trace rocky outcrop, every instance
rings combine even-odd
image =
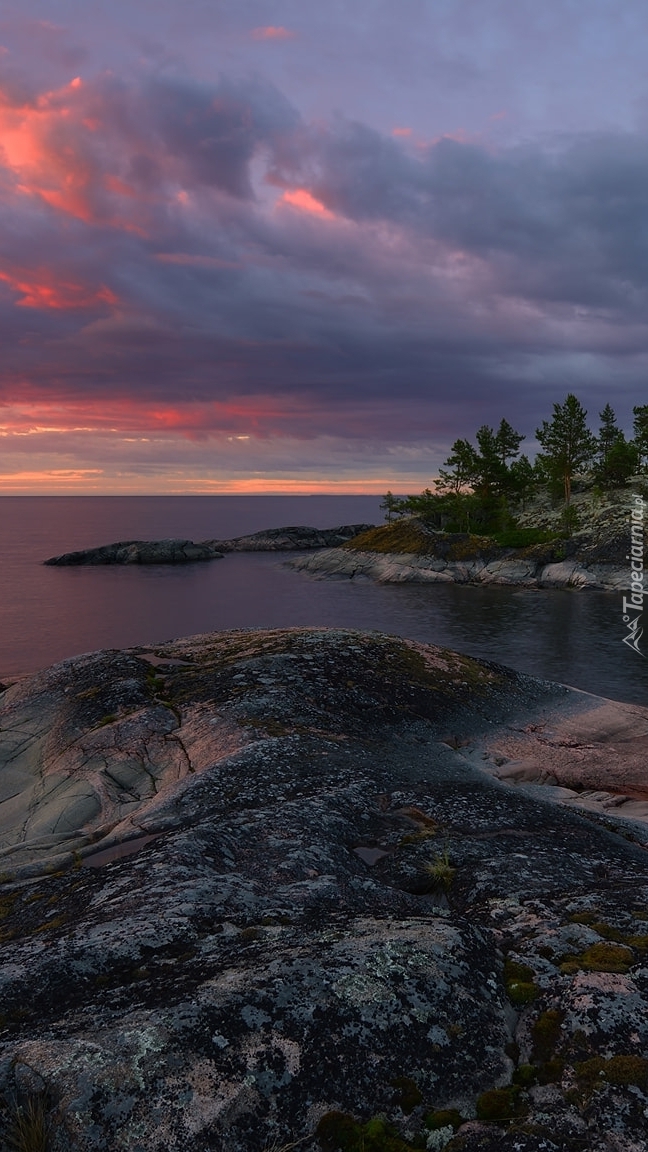
[[[195,543],[189,540],[179,539],[167,539],[158,541],[122,541],[99,547],[67,553],[47,559],[44,563],[50,566],[66,566],[128,564],[176,564],[210,560],[222,557],[222,553],[205,543]]]
[[[351,540],[360,534],[371,529],[373,525],[355,524],[326,529],[318,529],[306,526],[288,527],[266,530],[253,534],[228,540],[212,540],[204,543],[222,552],[241,551],[285,551],[319,549],[338,546]]]
[[[222,558],[225,552],[240,551],[280,551],[325,548],[344,544],[373,526],[364,524],[357,524],[328,529],[318,529],[310,527],[292,527],[273,529],[228,540],[214,540],[195,543],[189,540],[175,539],[156,541],[124,541],[98,547],[63,554],[44,561],[49,566],[105,565],[110,564],[176,564]]]
[[[7,1142],[25,1117],[49,1123],[52,1152],[209,1152],[256,1152],[296,1145],[308,1151],[434,1149],[456,1152],[626,1152],[643,1147],[648,1106],[648,836],[642,823],[553,802],[557,781],[622,788],[625,750],[632,741],[631,788],[643,788],[648,710],[617,705],[429,646],[372,633],[296,629],[280,632],[233,632],[74,658],[8,688],[0,698],[0,837],[4,869],[0,894],[0,1131]],[[541,758],[547,749],[547,783],[528,761]]]
[[[546,564],[534,557],[505,557],[488,561],[482,558],[454,560],[415,555],[411,553],[385,553],[328,549],[314,556],[293,558],[287,562],[291,567],[318,577],[360,579],[364,578],[386,583],[416,582],[421,583],[501,584],[537,588],[584,588],[614,591],[628,588],[629,570],[610,564],[582,564],[573,559]]]

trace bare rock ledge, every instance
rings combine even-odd
[[[334,547],[310,556],[292,558],[286,562],[289,566],[318,578],[367,579],[383,583],[447,583],[520,586],[530,588],[563,588],[617,591],[629,588],[629,571],[627,565],[616,563],[583,563],[575,557],[547,564],[534,558],[499,557],[494,559],[474,558],[459,560],[409,553],[384,553]]]
[[[295,1146],[310,1152],[404,1152],[413,1148],[471,1152],[638,1152],[645,1147],[648,1106],[648,834],[641,802],[648,794],[648,709],[617,704],[450,652],[377,633],[294,629],[222,633],[76,657],[7,687],[0,700],[0,1148],[14,1147],[20,1115],[48,1124],[50,1152],[260,1152]]]
[[[228,551],[282,551],[331,547],[345,543],[373,526],[364,524],[356,524],[327,529],[317,529],[305,526],[271,529],[229,540],[213,540],[196,543],[183,539],[168,539],[157,541],[123,541],[88,549],[61,554],[43,561],[46,566],[68,566],[126,564],[176,564],[219,559]]]

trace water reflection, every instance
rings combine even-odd
[[[349,627],[379,630],[440,644],[619,700],[648,703],[648,661],[622,644],[621,595],[562,591],[537,591],[445,585],[393,585],[315,580],[287,568],[272,554],[233,554],[213,563],[174,567],[43,568],[42,559],[64,549],[128,538],[182,535],[196,539],[246,532],[283,523],[314,523],[325,526],[362,519],[380,520],[376,498],[326,498],[317,503],[285,504],[253,498],[247,522],[234,498],[179,499],[174,506],[148,498],[114,501],[76,498],[44,515],[44,501],[14,505],[11,517],[7,514],[7,498],[0,499],[0,522],[7,544],[0,579],[0,678],[36,669],[79,652],[155,642],[194,633],[233,628],[306,626]],[[82,504],[77,527],[65,520]]]

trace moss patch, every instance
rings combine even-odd
[[[638,1055],[618,1055],[606,1060],[599,1056],[577,1064],[575,1069],[577,1078],[581,1087],[591,1091],[598,1084],[605,1082],[620,1086],[632,1085],[644,1089],[648,1086],[648,1060]]]
[[[323,1152],[412,1152],[416,1148],[425,1148],[424,1142],[418,1140],[416,1144],[405,1142],[387,1121],[380,1116],[363,1123],[359,1122],[351,1115],[333,1110],[322,1117],[316,1129],[316,1135]]]
[[[406,553],[432,556],[436,554],[436,538],[424,531],[416,521],[405,520],[389,525],[368,530],[341,546],[345,550],[368,551],[383,553]]]
[[[534,980],[534,973],[527,965],[507,959],[505,963],[504,972],[507,994],[512,1004],[520,1007],[532,1002],[539,996],[540,990]]]
[[[564,1017],[564,1011],[553,1009],[548,1009],[539,1016],[532,1026],[533,1058],[534,1062],[544,1062],[550,1060],[554,1054],[560,1038],[562,1024]]]
[[[478,1119],[485,1121],[498,1121],[512,1119],[520,1115],[522,1111],[519,1100],[520,1088],[517,1084],[506,1087],[488,1090],[479,1096],[476,1103],[476,1111]]]
[[[592,945],[579,955],[569,955],[564,957],[559,969],[564,973],[572,974],[580,970],[606,972],[626,973],[633,964],[635,959],[633,951],[625,945],[603,941]]]

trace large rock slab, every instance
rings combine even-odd
[[[642,825],[554,803],[552,787],[501,782],[493,774],[549,745],[552,758],[600,748],[598,786],[608,752],[633,739],[632,779],[640,788],[648,715],[440,649],[375,633],[296,629],[218,634],[72,659],[9,687],[0,697],[0,832],[4,851],[0,914],[0,1131],[8,1140],[19,1109],[49,1119],[53,1152],[263,1151],[297,1142],[306,1150],[448,1148],[453,1152],[580,1152],[642,1148],[648,1107],[648,969],[648,837]]]

